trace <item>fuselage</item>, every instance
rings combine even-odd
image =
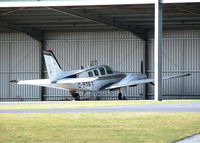
[[[96,91],[103,90],[113,84],[120,81],[122,79],[126,76],[124,73],[117,72],[112,70],[111,68],[106,65],[103,65],[99,66],[95,66],[86,68],[82,70],[83,71],[75,75],[72,76],[75,78],[98,78],[94,81],[84,82],[72,83],[70,83],[63,85],[64,84],[60,85],[58,84],[57,86],[61,88],[72,89],[70,90],[88,91]],[[64,80],[66,79],[61,79]],[[66,78],[68,78],[67,76]],[[59,81],[58,82],[59,84]]]

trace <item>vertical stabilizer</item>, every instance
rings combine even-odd
[[[50,81],[57,81],[57,80],[62,78],[64,75],[64,73],[56,58],[51,50],[47,50],[49,51],[43,51],[45,62],[48,74]]]

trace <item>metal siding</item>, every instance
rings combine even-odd
[[[135,73],[139,73],[140,69],[140,63],[144,58],[144,42],[128,32],[122,31],[103,32],[76,32],[48,33],[45,35],[46,41],[46,49],[51,48],[54,52],[64,70],[73,70],[78,68],[82,65],[87,66],[91,60],[97,59],[100,64],[106,64],[119,71],[128,73],[130,72]],[[199,46],[200,44],[200,30],[169,30],[164,31],[163,52],[163,74],[164,76],[176,74],[180,74],[184,72],[191,72],[192,76],[164,81],[163,88],[164,99],[176,99],[183,98],[188,99],[193,98],[195,99],[200,98],[200,88],[197,87],[200,85],[200,54],[199,56],[200,50]],[[39,78],[39,62],[40,56],[39,43],[23,33],[0,33],[0,101],[39,100],[40,88],[31,86],[21,86],[9,83],[10,79],[32,79]],[[62,100],[71,99],[68,91],[46,88],[45,93],[46,100]],[[81,95],[83,99],[93,99],[108,100],[117,99],[117,92],[112,92],[106,91],[104,92],[89,92],[83,97],[83,92]],[[143,85],[131,88],[128,88],[127,94],[128,99],[141,99],[144,89]],[[149,48],[148,59],[148,76],[153,78],[153,38],[148,41]],[[152,98],[153,86],[149,84],[148,87],[148,98]],[[150,34],[151,39],[154,34]]]
[[[55,51],[55,55],[57,56],[60,63],[64,70],[73,70],[81,67],[81,65],[85,67],[85,66],[89,65],[91,60],[97,60],[99,64],[105,64],[111,66],[115,70],[128,73],[138,73],[140,69],[140,63],[143,59],[143,55],[144,43],[143,41],[135,37],[132,33],[121,31],[117,31],[113,32],[80,32],[58,33],[46,33],[47,48],[50,48]],[[108,100],[117,99],[117,92],[102,91],[97,93],[93,92],[89,92],[82,98],[87,99],[97,99]],[[65,91],[61,91],[56,89],[46,89],[45,96],[47,100],[56,100],[69,99],[69,92]],[[143,93],[143,86],[139,86],[132,88],[128,88],[127,93],[129,99],[141,98]],[[58,96],[66,96],[64,97],[55,97]],[[93,94],[97,97],[92,97]]]
[[[164,81],[163,87],[163,91],[164,99],[195,99],[200,98],[200,90],[198,86],[200,85],[200,63],[199,65],[200,57],[200,30],[167,30],[169,31],[164,31],[163,48],[163,76],[180,74],[185,73],[192,73],[192,75],[188,77],[181,78]],[[148,74],[151,78],[153,75],[153,52],[154,40],[150,38],[149,43],[149,59]],[[153,90],[153,86],[149,85],[149,89],[148,94],[151,99],[152,99]]]
[[[21,85],[22,86],[12,83],[8,81],[15,79],[35,79],[39,78],[39,43],[34,40],[28,36],[24,34],[20,33],[0,33],[0,78],[1,76],[0,85],[0,101],[20,101],[35,100],[39,100],[39,94],[40,88],[38,87],[25,86]]]

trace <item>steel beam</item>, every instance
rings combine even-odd
[[[162,99],[162,7],[160,3],[160,0],[155,0],[155,15],[154,32],[154,76],[155,80],[154,93],[154,100],[157,101],[161,101]]]
[[[154,0],[138,0],[140,1],[132,0],[60,0],[62,1],[56,0],[38,1],[32,0],[24,2],[15,0],[17,1],[7,2],[0,2],[0,7],[35,7],[56,6],[56,7],[59,6],[94,6],[111,5],[119,5],[136,4],[153,4],[154,2]]]
[[[176,8],[182,11],[184,11],[191,14],[199,17],[200,15],[200,9],[189,5],[183,4],[175,4]]]
[[[46,46],[46,42],[43,40],[39,42],[40,48],[40,49],[39,53],[40,51],[39,55],[40,54],[39,67],[40,71],[39,69],[40,73],[40,79],[44,79],[45,77],[44,72],[45,68],[45,64],[43,54],[43,50],[44,50]],[[44,101],[45,89],[44,87],[40,87],[40,101]]]
[[[92,15],[87,13],[87,12],[75,10],[72,9],[67,7],[59,7],[57,8],[49,7],[49,9],[65,14],[81,18],[82,19],[90,20],[95,22],[98,23],[102,23],[108,25],[125,30],[129,31],[133,33],[143,40],[145,40],[145,30],[143,29],[141,29],[135,25],[129,25],[122,22],[118,20],[112,20],[112,18],[104,16]]]
[[[199,3],[200,1],[200,0],[160,0],[160,3],[165,4],[166,3],[167,5],[167,3],[171,4],[176,3]]]
[[[42,31],[34,30],[30,28],[27,28],[13,24],[4,22],[2,22],[0,23],[0,27],[1,27],[9,29],[20,32],[22,32],[28,35],[34,39],[38,41],[42,41],[43,39],[43,33]]]
[[[16,1],[8,2],[4,2],[6,1],[0,2],[0,7],[44,7],[48,6],[46,7],[52,6],[50,7],[65,6],[94,6],[111,5],[123,5],[140,4],[154,4],[155,0],[118,0],[59,0],[46,0],[44,1],[40,0],[34,1],[36,0],[24,1],[20,1],[14,0]],[[200,0],[161,0],[161,3],[196,3],[200,2]]]
[[[146,33],[147,36],[145,37],[147,37],[145,41],[144,42],[145,46],[144,44],[144,71],[147,76],[148,76],[148,66],[149,62],[148,61],[149,57],[148,52],[149,54],[149,48],[148,43],[149,45],[148,36],[148,30]],[[148,89],[149,91],[148,87],[148,83],[147,82],[144,86],[144,100],[147,99]]]

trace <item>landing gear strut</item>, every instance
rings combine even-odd
[[[74,91],[70,91],[70,92],[72,96],[75,100],[76,101],[80,100],[80,95]]]
[[[119,100],[125,100],[125,96],[123,96],[121,92],[119,92],[118,97]]]
[[[120,100],[125,100],[125,99],[127,92],[127,88],[126,87],[124,88],[120,88],[118,96],[119,101]]]
[[[122,93],[120,91],[118,95],[118,100],[122,100]]]

